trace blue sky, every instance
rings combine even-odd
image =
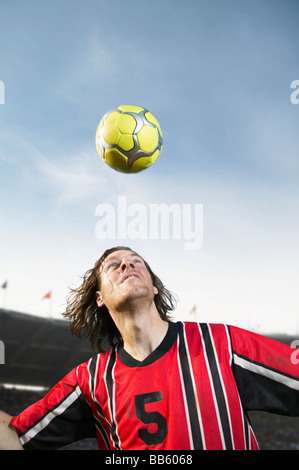
[[[0,282],[9,281],[7,292],[2,289],[0,302],[8,308],[46,316],[49,312],[47,300],[40,299],[47,292],[53,289],[52,314],[58,317],[63,309],[67,292],[92,265],[106,248],[118,244],[117,240],[99,240],[96,235],[96,206],[106,202],[117,207],[117,198],[125,194],[128,204],[140,203],[147,208],[154,203],[203,204],[203,244],[201,250],[185,251],[181,240],[123,240],[146,258],[168,287],[178,295],[177,318],[186,318],[193,305],[197,304],[197,320],[225,322],[260,331],[295,331],[299,313],[298,186],[299,169],[298,144],[299,105],[291,104],[291,81],[299,79],[298,46],[298,1],[279,0],[150,0],[89,0],[83,1],[2,0],[0,7],[0,80],[5,84],[5,104],[0,104],[0,213],[1,217]],[[115,173],[98,158],[94,142],[96,128],[103,113],[121,104],[138,104],[150,110],[158,119],[163,130],[164,146],[158,161],[149,169],[134,176]]]

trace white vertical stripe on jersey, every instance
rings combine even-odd
[[[230,359],[230,366],[232,366],[233,358],[233,354],[232,350],[231,339],[228,327],[227,325],[224,325],[227,338],[227,342],[229,351]]]
[[[103,418],[105,418],[103,414],[99,412],[99,407],[101,411],[102,409],[100,403],[97,401],[95,392],[97,385],[98,369],[99,357],[98,355],[95,361],[96,362],[94,370],[94,374],[92,374],[91,370],[91,366],[94,362],[94,358],[91,358],[88,362],[88,366],[87,368],[89,376],[89,382],[88,380],[89,386],[90,394],[93,401],[97,405],[96,408],[97,414]],[[106,419],[105,420],[108,422]]]
[[[186,395],[186,389],[185,391],[184,381],[182,373],[182,369],[179,352],[179,350],[180,338],[178,334],[177,339],[177,360],[179,368],[180,377],[182,393],[183,393],[184,405],[185,412],[188,430],[189,439],[190,445],[190,450],[194,450],[194,446],[191,428],[190,418],[189,413]]]
[[[102,438],[106,445],[107,449],[111,448],[110,447],[110,441],[109,436],[106,432],[102,424],[103,421],[107,423],[111,430],[111,425],[104,415],[101,404],[99,402],[96,398],[96,394],[95,391],[97,387],[98,369],[99,365],[100,355],[96,356],[96,363],[94,373],[94,377],[92,376],[91,369],[91,365],[95,358],[91,358],[88,362],[88,366],[87,368],[89,375],[89,381],[88,381],[91,398],[96,405],[96,409],[97,417],[94,413],[94,417],[96,421],[96,426],[102,437]]]
[[[246,450],[249,445],[249,451],[250,449],[250,436],[248,439],[248,445],[247,447],[246,438],[246,426],[248,430],[248,432],[250,432],[249,430],[250,426],[247,420],[245,421],[244,412],[243,414],[243,409],[240,397],[238,392],[239,401],[240,413],[242,418],[243,428],[244,450],[245,448]],[[229,326],[225,325],[225,329],[227,338],[227,342],[229,350],[230,360],[230,365],[232,368],[233,360],[233,354],[232,350],[231,339],[228,327]]]
[[[116,418],[115,403],[115,382],[114,371],[116,364],[116,352],[115,348],[112,348],[109,353],[109,357],[106,364],[104,375],[104,380],[106,387],[108,399],[108,404],[112,426],[113,431],[113,423],[115,427],[116,440],[113,432],[111,432],[111,437],[114,442],[114,445],[116,449],[122,450],[119,436],[117,428],[118,428],[118,423]],[[110,357],[114,354],[113,365],[112,363],[111,374],[108,378],[108,369],[111,365],[112,358]],[[111,383],[111,392],[110,394],[109,387],[108,381]]]
[[[109,352],[109,356],[106,362],[105,368],[103,376],[105,385],[106,387],[106,391],[108,399],[108,405],[110,416],[110,422],[112,423],[113,420],[112,411],[109,392],[107,381],[107,370],[113,349],[112,348]]]
[[[118,423],[116,417],[116,411],[115,392],[115,379],[114,372],[116,364],[116,359],[115,359],[111,373],[111,377],[113,382],[113,401],[114,419],[113,417],[115,424],[115,433],[116,433],[119,444],[120,450],[122,450],[120,438],[118,432]]]

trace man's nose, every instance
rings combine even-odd
[[[127,269],[132,268],[134,268],[135,264],[134,264],[133,260],[127,259],[123,259],[125,260],[122,260],[121,266],[121,270],[124,271]]]

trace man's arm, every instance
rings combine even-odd
[[[13,417],[10,423],[10,427],[15,429],[19,437],[20,443],[25,450],[53,450],[61,448],[82,439],[89,437],[96,437],[96,429],[91,406],[86,400],[80,387],[78,381],[77,370],[82,368],[85,375],[85,379],[81,377],[80,380],[84,385],[84,380],[88,381],[86,387],[88,389],[89,372],[87,368],[90,361],[87,362],[75,368],[70,372],[50,390],[47,393],[43,398],[24,409],[18,416]]]
[[[20,443],[17,433],[13,428],[9,427],[9,424],[12,418],[13,417],[4,412],[0,410],[0,450],[24,450]]]
[[[298,350],[295,348],[266,337],[234,327],[230,326],[230,334],[232,342],[233,366],[234,374],[242,402],[244,408],[248,411],[266,411],[287,416],[299,416],[299,368],[298,359],[295,360]]]

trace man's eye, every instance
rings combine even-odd
[[[110,264],[109,264],[107,268],[107,270],[113,269],[117,267],[118,264],[115,262]]]

